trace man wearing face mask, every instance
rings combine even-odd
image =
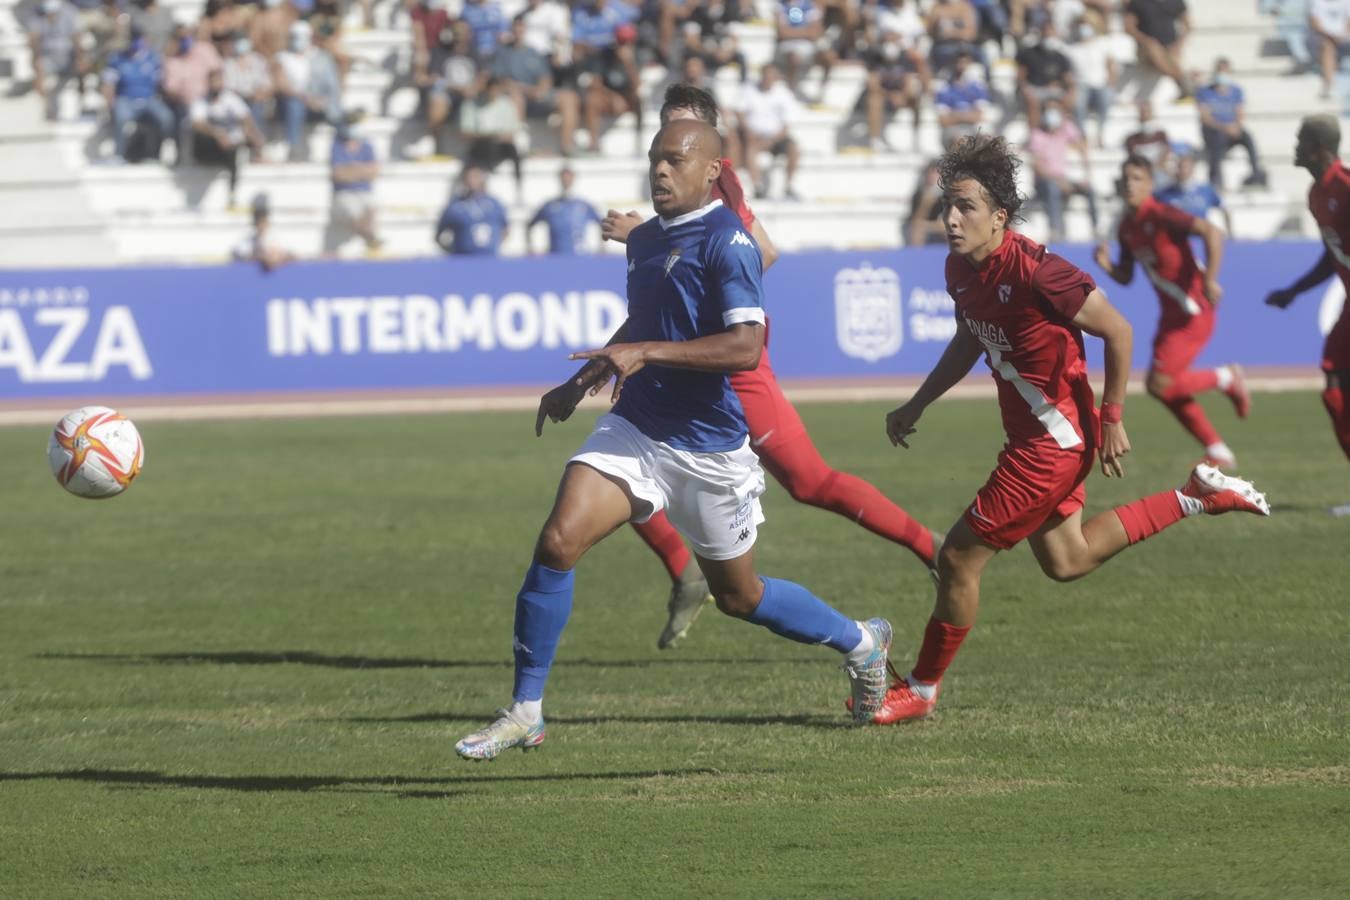
[[[974,70],[972,56],[968,53],[959,54],[954,63],[950,79],[935,95],[934,104],[941,130],[941,136],[944,148],[950,147],[956,140],[979,131],[990,106],[989,92]],[[943,232],[939,223],[938,232],[941,238]]]
[[[905,49],[898,33],[885,33],[869,64],[866,89],[863,99],[866,105],[869,140],[874,151],[891,149],[884,137],[884,127],[891,117],[902,108],[911,110],[913,117],[913,146],[918,148],[921,113],[920,105],[926,93],[928,69],[921,56]]]
[[[174,115],[174,135],[178,144],[179,162],[191,162],[192,142],[189,138],[189,110],[192,104],[206,94],[209,74],[221,67],[221,58],[210,42],[194,40],[191,28],[180,26],[175,32],[175,54],[164,61],[163,92]]]
[[[223,63],[224,88],[241,97],[249,106],[255,123],[260,131],[265,129],[273,91],[272,79],[266,62],[261,55],[253,51],[250,40],[242,36],[225,43],[226,53]]]
[[[202,165],[224,167],[227,173],[229,206],[234,208],[239,164],[239,155],[246,143],[256,161],[262,149],[262,137],[254,122],[248,104],[238,95],[225,89],[223,73],[219,68],[208,75],[208,86],[206,94],[194,101],[188,112],[193,133],[193,158]]]
[[[1094,113],[1098,121],[1096,145],[1098,149],[1103,148],[1106,119],[1114,102],[1119,76],[1119,69],[1110,49],[1110,38],[1103,34],[1103,20],[1094,12],[1081,17],[1076,24],[1077,41],[1063,50],[1073,64],[1076,85],[1074,112],[1079,127],[1086,133],[1089,115]]]
[[[277,55],[273,74],[279,114],[283,117],[291,161],[306,159],[305,124],[311,118],[321,119],[336,127],[344,121],[336,62],[332,56],[314,47],[311,41],[312,31],[307,22],[297,21],[291,26],[288,49]]]
[[[128,134],[132,126],[150,126],[154,135],[146,152],[152,159],[158,159],[160,143],[173,129],[173,114],[159,95],[162,66],[160,55],[148,46],[143,36],[133,29],[129,47],[123,52],[114,54],[102,76],[102,89],[111,121],[116,159],[125,160]]]
[[[1234,81],[1231,72],[1231,65],[1225,57],[1216,61],[1212,83],[1198,91],[1196,98],[1208,162],[1210,183],[1218,190],[1223,190],[1222,165],[1224,157],[1235,146],[1241,145],[1246,151],[1250,162],[1251,172],[1243,183],[1243,187],[1264,187],[1268,181],[1251,134],[1244,126],[1244,92]]]
[[[1016,56],[1018,94],[1026,112],[1029,128],[1034,130],[1038,127],[1042,107],[1050,98],[1061,99],[1071,108],[1075,99],[1075,82],[1073,64],[1063,51],[1064,45],[1060,39],[1052,21],[1046,21],[1041,35],[1029,34],[1026,43]]]
[[[1093,234],[1097,232],[1098,220],[1096,197],[1090,181],[1090,161],[1086,143],[1081,132],[1065,114],[1063,102],[1053,98],[1046,103],[1039,127],[1032,130],[1028,142],[1028,150],[1033,164],[1036,195],[1043,205],[1049,220],[1051,240],[1056,242],[1065,240],[1064,206],[1071,197],[1080,195],[1086,198]],[[1068,154],[1071,149],[1081,157],[1082,178],[1072,179],[1068,171]]]

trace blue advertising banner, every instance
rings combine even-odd
[[[437,387],[499,387],[556,383],[572,370],[568,352],[602,345],[625,317],[624,266],[618,256],[505,259],[444,258],[393,262],[320,262],[295,264],[267,274],[252,264],[200,267],[0,271],[0,400],[90,394],[137,395]],[[943,279],[943,247],[864,252],[822,252],[785,255],[765,277],[774,366],[786,380],[923,374],[934,365],[956,327]],[[1266,292],[1292,282],[1316,261],[1323,249],[1314,242],[1259,244],[1233,242],[1228,247],[1221,278],[1226,290],[1214,339],[1199,362],[1317,368],[1322,336],[1341,309],[1344,294],[1336,278],[1281,312],[1262,305]],[[1158,309],[1157,297],[1141,273],[1127,289],[1105,281],[1106,292],[1136,326],[1135,365],[1145,369]],[[1063,255],[1098,278],[1089,246],[1064,247]]]

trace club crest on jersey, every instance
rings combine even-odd
[[[665,276],[669,277],[672,270],[680,258],[681,251],[678,247],[672,249],[665,262],[664,269]]]
[[[1010,285],[1002,284],[998,286],[998,299],[1001,304],[1007,304],[1011,297],[1012,288]]]
[[[743,245],[749,247],[753,247],[754,245],[747,235],[743,231],[739,231],[729,240],[730,245]]]
[[[886,267],[875,268],[864,262],[859,268],[840,269],[835,276],[836,337],[839,347],[847,355],[873,363],[896,354],[903,344],[903,327],[900,280],[896,271]]]

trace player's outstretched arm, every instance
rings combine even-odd
[[[1094,255],[1094,260],[1110,278],[1120,284],[1127,285],[1132,281],[1134,272],[1134,260],[1132,254],[1122,244],[1121,251],[1121,258],[1118,263],[1113,263],[1110,258],[1109,245],[1104,241],[1097,245]]]
[[[928,405],[935,401],[968,374],[983,352],[983,347],[978,340],[967,328],[959,327],[939,361],[910,400],[886,415],[886,433],[893,446],[902,446],[908,449],[907,437],[916,431],[916,424]]]
[[[1102,339],[1105,345],[1105,380],[1102,403],[1102,443],[1100,457],[1103,474],[1109,477],[1123,477],[1122,457],[1130,452],[1131,447],[1123,425],[1122,414],[1132,350],[1132,329],[1127,320],[1110,303],[1100,290],[1094,288],[1073,320],[1074,324],[1087,333]]]
[[[573,353],[570,358],[604,363],[606,375],[613,374],[616,380],[611,402],[618,401],[624,383],[630,376],[650,364],[720,373],[752,370],[758,366],[764,340],[764,327],[758,323],[747,322],[733,325],[723,332],[683,341],[653,341],[628,344],[614,343],[602,349]],[[591,391],[598,390],[599,383]]]
[[[536,421],[536,436],[541,436],[545,419],[556,423],[568,419],[588,390],[594,395],[608,381],[611,371],[605,359],[589,359],[573,377],[549,391],[541,398]],[[607,347],[620,343],[627,335],[628,323],[626,319],[610,339]]]
[[[1274,291],[1267,295],[1264,303],[1279,308],[1285,308],[1291,304],[1298,295],[1319,285],[1333,275],[1335,270],[1335,262],[1328,248],[1317,263],[1294,284],[1287,288]]]

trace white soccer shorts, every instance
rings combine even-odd
[[[698,452],[681,450],[651,439],[621,416],[606,414],[600,417],[593,432],[569,462],[585,464],[624,483],[634,497],[652,507],[634,521],[645,521],[664,508],[673,526],[689,541],[698,556],[713,560],[735,559],[750,550],[756,541],[758,525],[765,521],[759,500],[765,489],[764,474],[748,440],[738,449],[726,452]]]

